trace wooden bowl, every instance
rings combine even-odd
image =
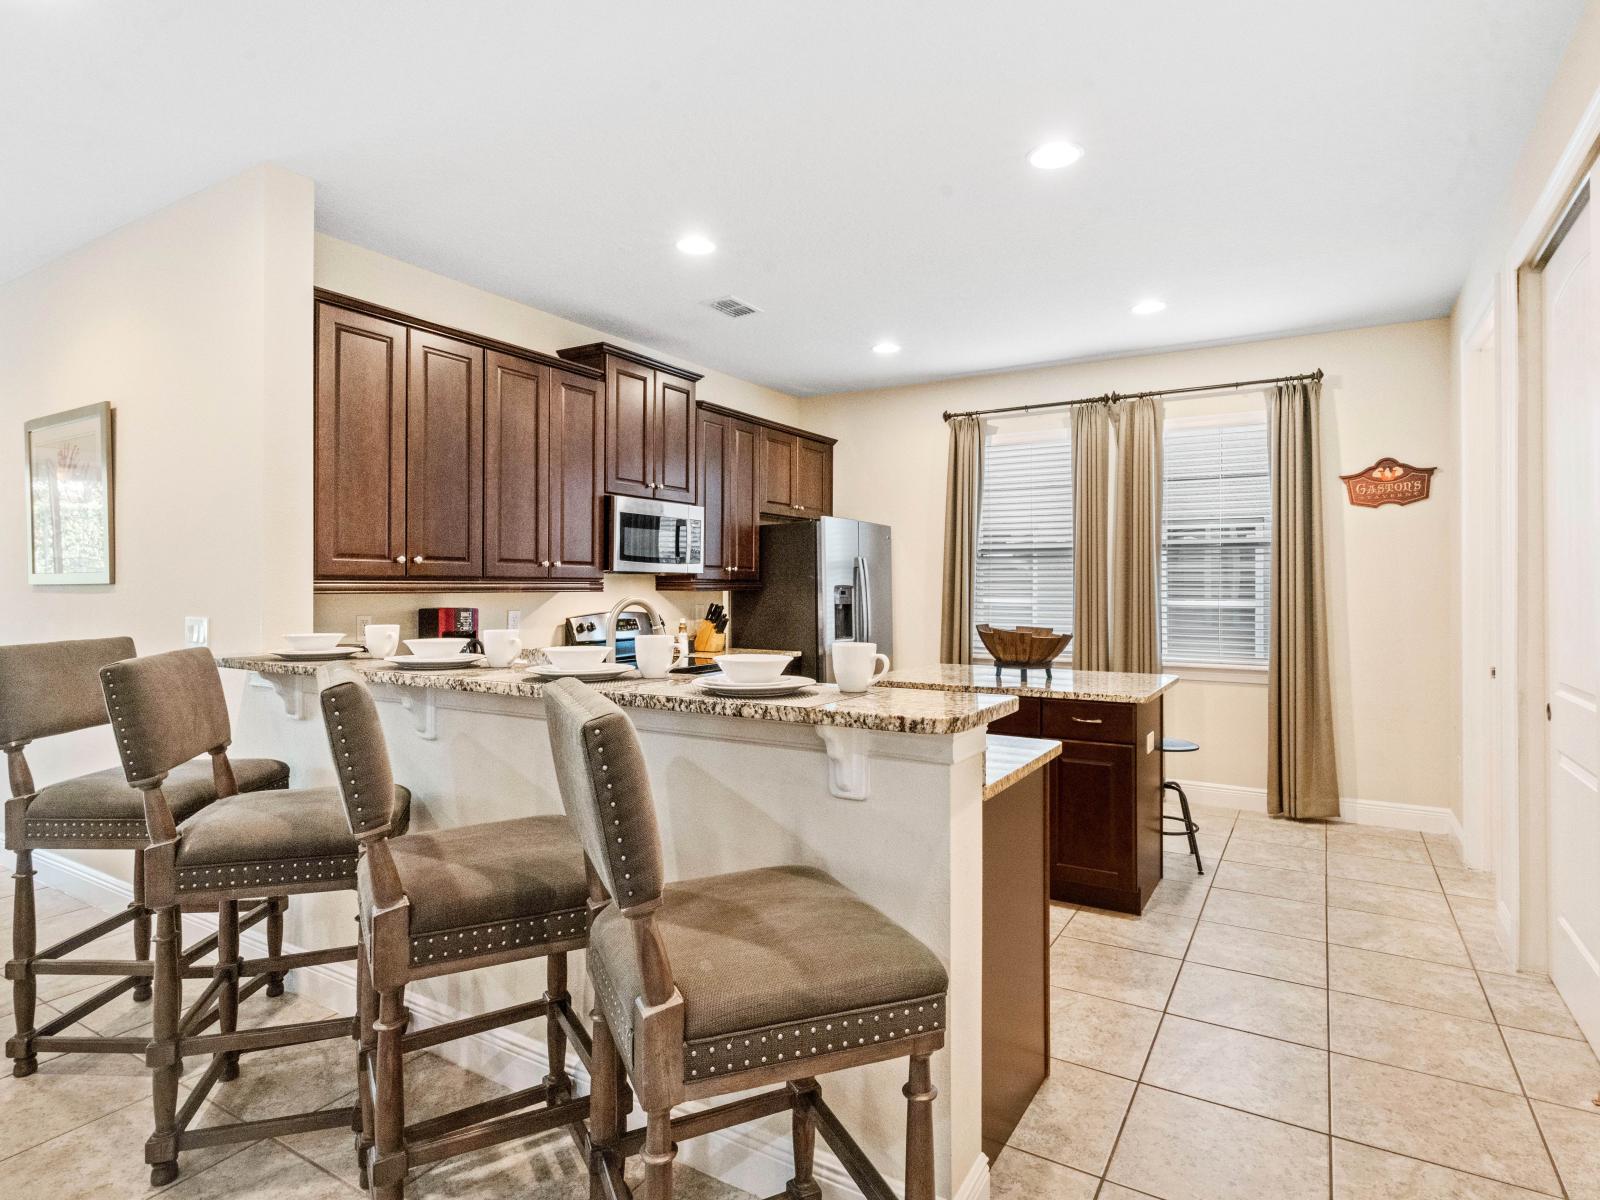
[[[1071,641],[1072,634],[1058,634],[1049,628],[1031,627],[1019,627],[1011,630],[979,625],[977,629],[982,642],[997,662],[1006,666],[1042,667],[1051,665]]]

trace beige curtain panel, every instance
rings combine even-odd
[[[1108,555],[1112,418],[1110,402],[1079,403],[1071,408],[1074,527],[1074,617],[1072,659],[1075,670],[1111,670]]]
[[[949,448],[941,616],[941,662],[956,664],[970,664],[974,619],[975,562],[982,487],[982,419],[977,417],[959,415],[948,422],[950,439]]]
[[[1328,657],[1327,616],[1319,458],[1320,381],[1298,381],[1276,385],[1268,403],[1272,504],[1270,619],[1268,812],[1299,819],[1336,817],[1339,813],[1339,791],[1335,759]]]
[[[1117,452],[1115,523],[1113,536],[1111,594],[1112,670],[1154,674],[1160,667],[1158,606],[1162,465],[1161,403],[1152,397],[1120,401],[1116,406]]]

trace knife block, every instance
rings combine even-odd
[[[713,654],[722,653],[726,648],[726,634],[717,632],[709,621],[701,621],[698,626],[694,642],[694,649],[696,653],[705,654]]]

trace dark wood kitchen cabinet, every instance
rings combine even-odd
[[[600,580],[603,568],[603,533],[599,502],[604,418],[603,389],[597,380],[501,352],[491,350],[486,356],[484,422],[484,503],[485,577],[501,579]]]
[[[698,504],[698,426],[694,385],[703,377],[685,369],[604,342],[562,349],[560,357],[604,372],[606,397],[604,478],[605,492],[668,501]]]
[[[424,578],[471,578],[483,576],[483,458],[484,352],[481,347],[425,330],[414,329],[409,332],[409,362],[407,387],[406,524],[407,575]]]
[[[761,514],[771,516],[812,518],[832,514],[832,442],[783,427],[763,425],[761,432],[762,491]]]
[[[759,578],[758,550],[759,538],[757,497],[759,430],[754,422],[706,405],[699,410],[699,494],[706,511],[703,572],[698,578],[705,583],[752,581]]]

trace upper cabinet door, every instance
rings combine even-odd
[[[548,451],[542,425],[544,408],[551,402],[549,368],[497,351],[488,351],[485,360],[484,429],[484,571],[487,577],[540,579],[549,576],[543,489]]]
[[[567,580],[598,580],[603,572],[604,539],[601,506],[602,476],[604,468],[605,402],[600,382],[585,375],[552,370],[544,435],[549,454],[543,493],[547,510],[549,577]]]
[[[655,374],[656,386],[655,436],[653,448],[654,498],[685,503],[695,503],[697,495],[696,450],[698,425],[693,382],[658,370]]]
[[[828,443],[803,437],[796,439],[796,471],[795,498],[797,508],[806,516],[832,515],[832,466],[833,446]]]
[[[733,419],[718,413],[702,410],[699,414],[699,502],[705,509],[703,540],[703,575],[719,579],[726,564],[727,533],[731,509],[727,486],[730,464]]]
[[[407,574],[412,577],[481,577],[483,573],[483,349],[470,344],[420,329],[410,331],[409,374],[407,393]]]
[[[761,498],[760,511],[765,514],[792,515],[796,508],[796,437],[791,433],[763,426],[760,431],[761,457]]]
[[[406,572],[406,326],[319,302],[316,315],[315,412],[315,574],[320,578],[402,578]]]
[[[724,564],[728,579],[759,579],[759,502],[758,489],[760,445],[758,428],[752,422],[736,421],[730,425],[724,488],[727,517],[725,521]]]
[[[655,497],[653,460],[656,435],[655,371],[624,360],[607,358],[607,411],[606,416],[605,491],[648,499]]]

